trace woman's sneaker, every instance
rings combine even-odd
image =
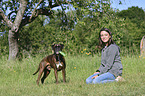
[[[121,82],[124,81],[126,80],[120,76],[119,76],[114,80],[118,82],[121,81]]]

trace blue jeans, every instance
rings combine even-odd
[[[93,77],[99,74],[99,73],[94,74],[90,76],[86,79],[86,83],[89,84],[93,84],[102,83],[106,83],[115,81],[115,76],[109,72],[102,74],[97,77],[94,79],[91,78]]]

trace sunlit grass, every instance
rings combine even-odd
[[[23,59],[22,61],[18,61],[8,62],[6,58],[3,58],[0,62],[0,96],[107,96],[111,95],[118,96],[128,96],[126,95],[133,96],[141,96],[145,95],[144,88],[145,90],[145,79],[144,81],[145,75],[145,59],[138,56],[127,56],[121,57],[124,70],[123,71],[123,78],[127,81],[123,82],[118,82],[103,84],[87,85],[85,82],[86,78],[92,74],[98,69],[100,65],[101,60],[100,62],[101,57],[97,55],[93,56],[95,57],[89,56],[67,56],[65,57],[67,66],[66,69],[66,78],[67,82],[64,84],[62,81],[62,75],[60,71],[59,74],[59,84],[55,84],[55,82],[54,71],[52,70],[50,74],[46,80],[45,81],[43,85],[40,82],[40,86],[37,86],[36,81],[38,74],[34,75],[35,76],[32,75],[36,70],[40,61],[41,61],[42,57],[43,56],[34,57],[36,58],[31,58]]]

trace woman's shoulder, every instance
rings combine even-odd
[[[119,46],[115,44],[112,44],[108,47],[118,50],[119,49],[120,51],[120,47]]]
[[[110,46],[117,47],[119,46],[114,43],[112,44],[110,44]]]

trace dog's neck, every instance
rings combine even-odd
[[[61,64],[62,56],[61,54],[56,54],[58,55],[54,54],[56,62],[55,64],[58,70],[59,67],[60,69],[60,65],[62,67],[64,65]]]
[[[60,63],[61,59],[61,55],[59,54],[54,54],[56,61],[59,61]]]

